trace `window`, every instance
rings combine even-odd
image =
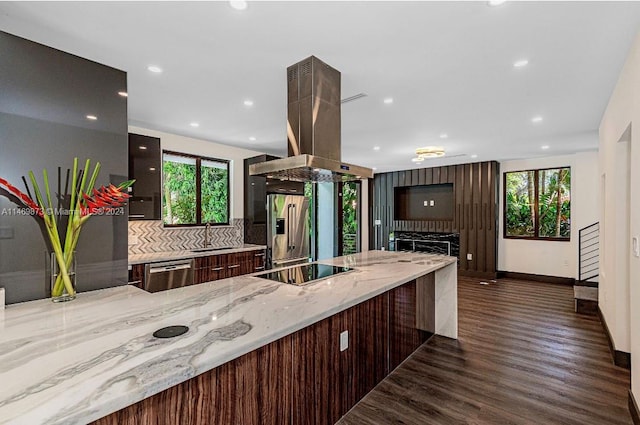
[[[571,176],[570,167],[509,172],[504,174],[504,238],[526,238],[548,240],[570,240],[570,196]]]
[[[163,221],[165,225],[201,225],[206,223],[215,224],[229,224],[229,161],[163,151]]]
[[[360,210],[359,206],[360,188],[360,182],[354,181],[349,182],[342,182],[338,184],[339,198],[342,202],[339,205],[339,210],[342,214],[342,219],[338,221],[339,231],[339,242],[340,242],[338,255],[344,255],[353,254],[360,251],[360,236],[359,232]]]

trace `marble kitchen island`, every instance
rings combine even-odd
[[[82,424],[101,419],[98,423],[150,423],[162,416],[165,424],[199,420],[203,423],[253,423],[258,416],[260,422],[292,421],[291,416],[306,414],[304,392],[316,389],[319,381],[334,379],[317,375],[342,367],[351,377],[326,393],[336,391],[345,401],[341,407],[327,406],[328,411],[317,413],[321,418],[338,417],[409,354],[432,333],[457,338],[457,285],[456,258],[423,254],[372,251],[323,261],[319,263],[352,267],[352,271],[299,287],[246,275],[152,294],[130,286],[80,293],[75,301],[56,305],[47,299],[9,306],[0,316],[0,424]],[[152,332],[169,325],[187,325],[189,332],[173,339],[154,339]],[[330,342],[346,330],[350,332],[349,347],[341,351]],[[216,391],[217,379],[228,392]],[[330,394],[320,397],[331,405]],[[318,350],[327,348],[326,356]]]

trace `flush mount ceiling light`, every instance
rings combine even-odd
[[[229,5],[233,8],[237,10],[245,10],[248,6],[247,2],[242,0],[231,0],[230,2],[229,0]]]
[[[249,136],[249,141],[255,141],[257,140],[256,137],[251,136],[250,138]]]
[[[443,139],[444,139],[448,138],[448,134],[446,133],[441,133],[439,137]]]
[[[472,153],[471,158],[475,158],[474,159],[478,157],[478,155],[477,154],[473,154]]]
[[[379,151],[381,149],[380,146],[374,146],[373,149],[375,151]]]
[[[530,62],[526,59],[521,59],[523,60],[519,60],[515,62],[514,62],[513,66],[516,68],[521,68],[526,66]]]
[[[531,119],[532,124],[533,123],[539,123],[543,121],[543,117],[541,116],[536,116]]]
[[[488,6],[493,6],[491,7],[499,6],[506,2],[506,0],[490,0],[487,2]]]
[[[199,127],[199,123],[195,122],[191,122],[190,125],[192,127]]]
[[[439,146],[429,146],[425,147],[416,149],[416,157],[411,160],[415,162],[420,162],[425,159],[441,157],[445,155],[445,151],[443,147]]]
[[[254,102],[251,100],[248,99],[243,102],[245,106],[249,107],[254,105]]]
[[[547,150],[551,147],[548,145],[544,145],[540,147],[542,148],[541,149],[543,150]]]
[[[153,73],[162,73],[163,69],[159,67],[154,65],[150,65],[147,67],[148,71],[149,71]]]
[[[382,101],[386,104],[392,104],[394,102],[393,98],[392,98],[388,97],[390,98],[386,98]]]

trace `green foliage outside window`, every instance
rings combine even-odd
[[[566,239],[570,238],[570,197],[571,177],[570,168],[559,168],[555,169],[531,170],[505,173],[505,237],[528,237]]]
[[[226,163],[222,169],[219,164],[203,160],[201,168],[202,178],[202,187],[201,185],[202,195],[201,201],[202,209],[202,217],[201,219],[203,223],[228,223],[229,188],[228,187],[228,168]]]
[[[208,223],[217,224],[225,224],[229,222],[228,212],[229,208],[229,168],[227,162],[211,160],[192,156],[164,153],[163,158],[163,223],[170,225],[195,225]],[[200,194],[197,190],[197,182],[200,178],[201,186]],[[198,205],[200,205],[201,215],[197,217]]]
[[[344,182],[342,191],[343,213],[343,249],[342,251],[344,255],[351,254],[357,252],[358,222],[358,194],[359,184],[355,182]]]

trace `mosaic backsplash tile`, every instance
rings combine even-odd
[[[129,254],[141,254],[145,253],[195,249],[204,247],[205,227],[169,228],[163,227],[162,221],[144,220],[137,221],[129,221],[128,225],[129,243]],[[238,246],[243,244],[243,219],[231,219],[231,224],[227,226],[211,226],[210,231],[210,241],[212,247],[221,247]]]

